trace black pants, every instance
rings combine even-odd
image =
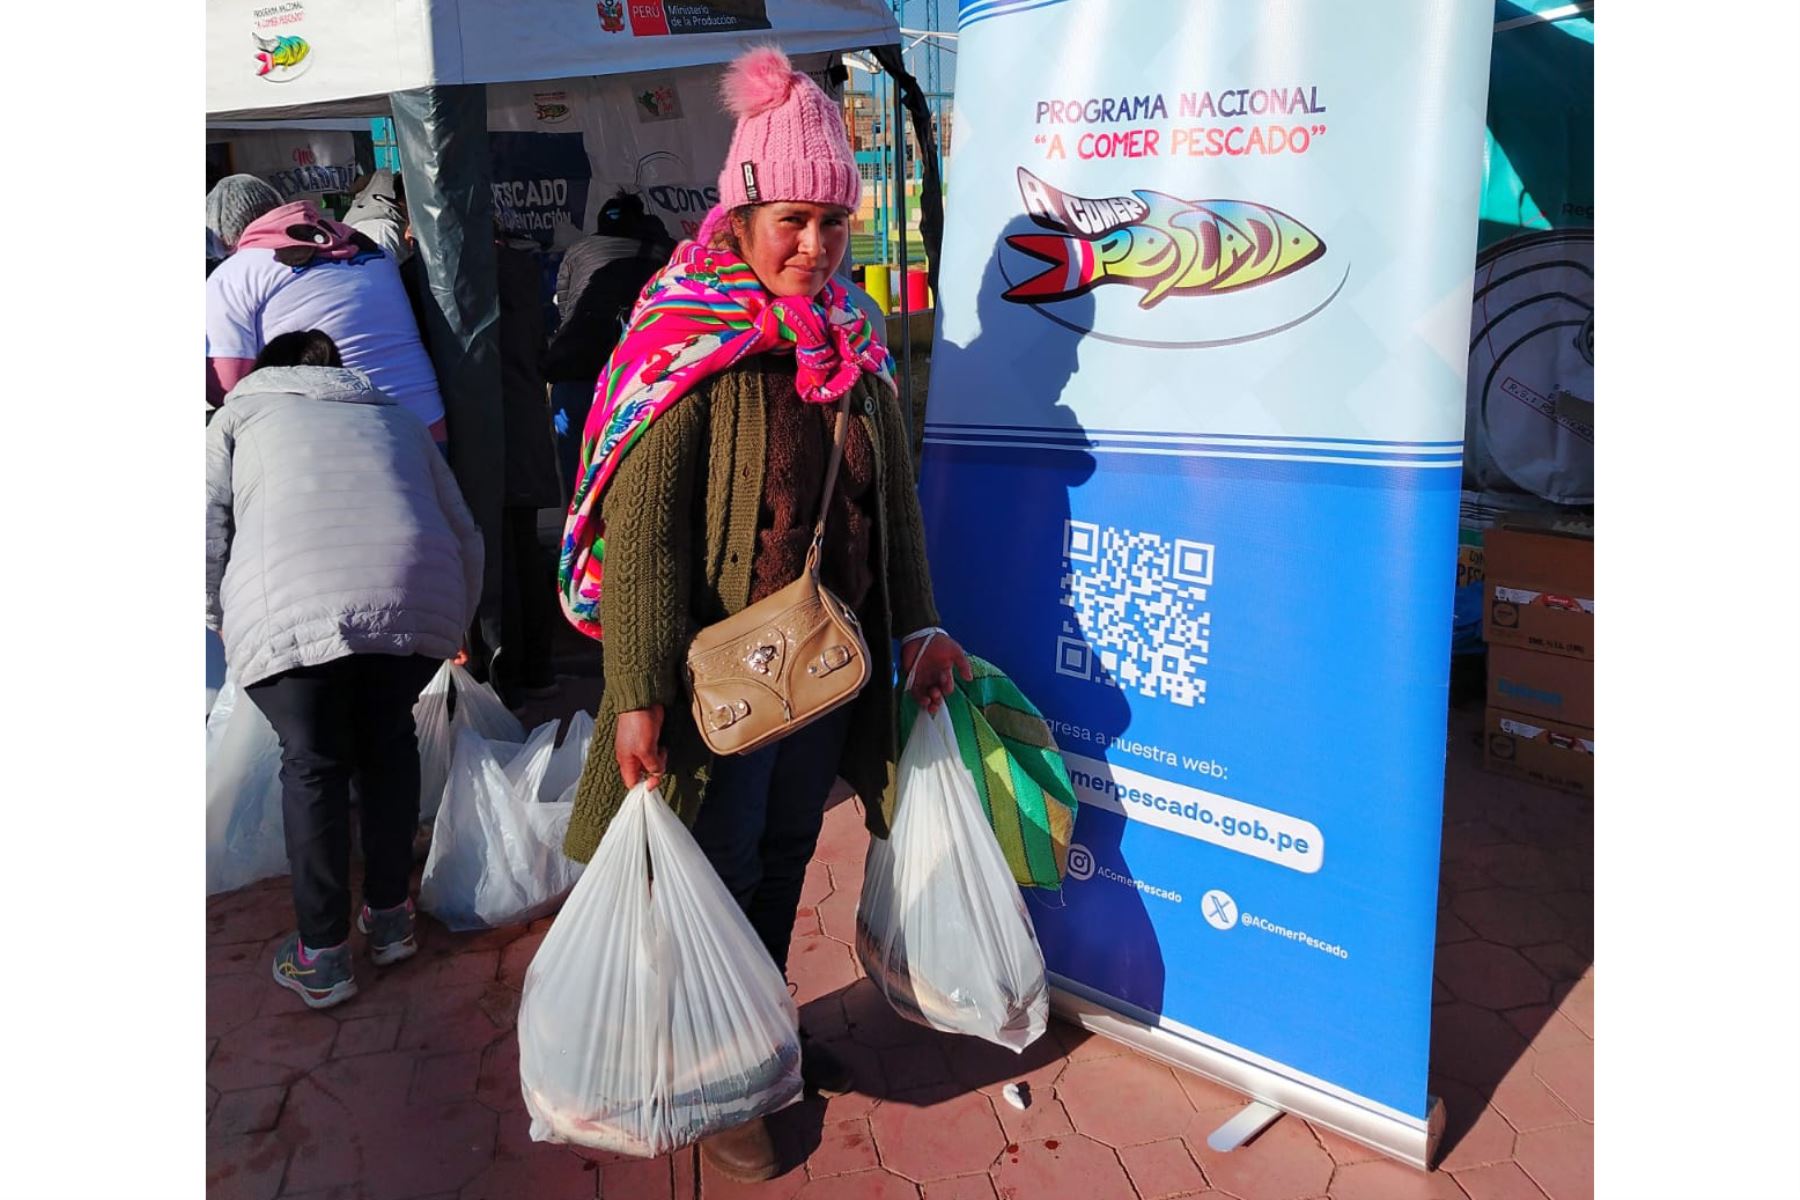
[[[476,665],[471,669],[478,680],[491,683],[510,708],[523,702],[522,689],[554,685],[553,652],[554,623],[560,618],[556,596],[556,565],[537,539],[537,508],[508,506],[503,509],[501,529],[502,583],[500,620],[485,618],[478,623],[471,649]]]
[[[556,567],[538,540],[538,508],[508,507],[503,510],[505,572],[503,645],[509,650],[497,664],[502,682],[509,687],[542,687],[556,682],[552,664],[553,623],[557,620]]]
[[[778,968],[784,972],[805,875],[821,830],[825,805],[837,775],[852,706],[846,705],[785,738],[747,755],[718,755],[692,833],[726,887],[739,904]]]
[[[347,939],[350,921],[350,799],[353,782],[360,805],[365,872],[363,898],[373,909],[400,905],[408,896],[413,840],[419,817],[420,767],[411,708],[440,664],[426,657],[358,654],[317,666],[293,669],[247,686],[246,694],[268,718],[281,743],[284,834],[291,872],[293,900],[301,939],[308,948],[331,948]]]

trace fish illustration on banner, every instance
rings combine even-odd
[[[310,52],[310,47],[306,39],[296,36],[284,36],[276,38],[264,38],[259,35],[251,34],[258,49],[255,56],[260,65],[258,76],[267,77],[279,67],[282,73],[273,77],[279,80],[297,74],[297,69]]]
[[[1292,275],[1325,256],[1325,241],[1295,217],[1265,205],[1233,199],[1182,200],[1150,189],[1097,200],[1065,193],[1020,167],[1017,182],[1029,215],[1037,224],[1056,231],[1056,235],[1020,234],[1007,237],[1009,246],[1052,265],[1004,292],[1003,299],[1026,304],[1074,297],[1104,283],[1121,283],[1145,290],[1138,306],[1148,310],[1170,295],[1205,296],[1236,292]]]

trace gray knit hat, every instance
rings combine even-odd
[[[206,199],[206,227],[215,233],[228,249],[234,249],[244,230],[257,219],[283,204],[280,195],[270,184],[255,176],[247,174],[233,174],[220,179],[208,193]]]

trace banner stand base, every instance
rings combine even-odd
[[[1428,1116],[1422,1121],[1387,1115],[1231,1054],[1157,1027],[1154,1013],[1135,1018],[1087,997],[1078,982],[1050,973],[1050,1005],[1056,1016],[1120,1043],[1175,1068],[1196,1074],[1250,1096],[1254,1102],[1212,1137],[1218,1137],[1261,1106],[1300,1117],[1420,1170],[1429,1170],[1436,1156],[1446,1122],[1442,1099],[1428,1096]],[[1233,1145],[1241,1144],[1267,1124],[1272,1117],[1243,1133]]]
[[[1283,1114],[1280,1109],[1259,1101],[1253,1101],[1207,1137],[1207,1145],[1216,1152],[1227,1153],[1238,1148],[1259,1134]]]

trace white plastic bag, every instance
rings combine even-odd
[[[857,915],[857,953],[867,973],[898,1013],[929,1028],[976,1036],[1020,1053],[1044,1032],[1047,1015],[1045,964],[1020,893],[984,813],[973,781],[958,752],[950,717],[942,708],[936,715],[919,714],[898,765],[898,807],[888,839],[871,839]]]
[[[468,728],[457,732],[454,756],[420,886],[419,905],[454,931],[488,928],[529,921],[554,910],[578,880],[583,866],[565,857],[562,846],[573,806],[543,786],[554,760],[557,722],[550,721],[536,729],[524,743],[490,742]]]
[[[525,741],[525,730],[489,685],[477,682],[467,670],[447,660],[422,692],[413,710],[421,765],[420,821],[434,820],[441,802],[449,775],[456,734],[460,729],[469,728],[489,741],[519,743]],[[453,688],[455,695],[455,716],[451,717],[450,700]]]
[[[205,671],[206,713],[209,719],[225,680],[227,668],[224,646],[218,633],[209,628],[206,632],[205,655]]]
[[[577,711],[571,718],[561,744],[554,752],[540,786],[538,797],[541,802],[560,801],[572,802],[574,789],[578,782],[594,736],[595,724],[593,717],[584,711]]]
[[[655,791],[643,783],[631,790],[527,971],[518,1021],[521,1084],[534,1140],[572,1143],[645,1157],[662,1154],[791,1104],[801,1095],[797,1011],[779,971],[685,826]]]
[[[208,716],[206,727],[206,890],[208,895],[239,888],[258,880],[288,873],[282,820],[279,739],[265,716],[243,693],[232,676],[228,675]]]

